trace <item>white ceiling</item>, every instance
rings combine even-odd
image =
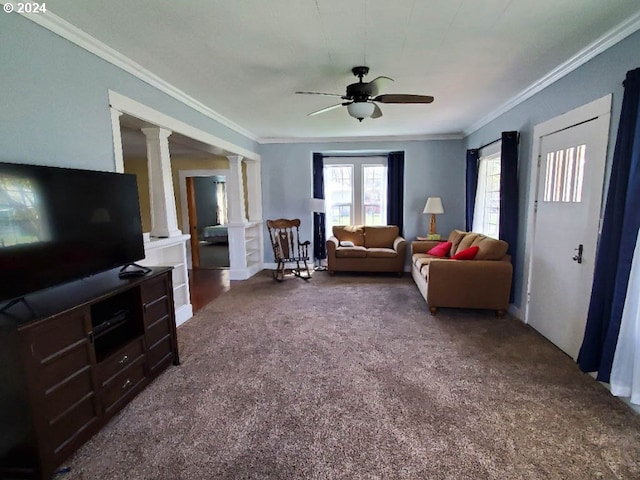
[[[49,11],[117,51],[263,141],[271,139],[445,135],[468,132],[491,114],[584,49],[624,22],[638,24],[640,0],[216,0],[192,0],[181,2],[165,0],[56,0],[46,5]],[[381,105],[384,117],[357,122],[342,108],[309,118],[306,113],[337,103],[337,98],[293,94],[299,90],[344,94],[346,85],[355,81],[350,68],[364,64],[371,68],[367,81],[383,74],[396,79],[383,93],[406,93],[435,96],[435,102],[429,105]]]

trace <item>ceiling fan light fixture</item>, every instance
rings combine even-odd
[[[365,118],[369,118],[373,113],[375,109],[375,104],[370,102],[355,102],[348,105],[347,108],[349,115],[361,121]]]

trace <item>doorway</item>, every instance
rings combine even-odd
[[[189,228],[191,235],[191,248],[192,268],[197,269],[228,269],[230,265],[229,260],[228,220],[226,178],[222,175],[213,175],[211,176],[190,176],[185,178],[187,194],[187,204]]]
[[[599,231],[610,118],[610,100],[609,105],[597,114],[574,112],[565,115],[565,125],[534,137],[538,147],[538,170],[534,187],[533,232],[527,295],[528,299],[526,321],[534,328],[575,360],[583,338],[591,292]]]

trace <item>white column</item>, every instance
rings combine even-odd
[[[151,209],[151,221],[152,227],[150,233],[152,237],[170,237],[182,235],[177,224],[177,215],[172,178],[168,138],[172,131],[161,128],[143,128],[142,131],[146,137]]]
[[[111,107],[111,113],[112,133],[114,149],[114,154],[115,172],[124,173],[123,147],[122,144],[120,120],[119,119],[123,113]]]
[[[256,161],[246,161],[247,173],[247,183],[248,205],[249,213],[248,217],[250,222],[258,221],[262,221],[261,194],[261,181],[260,162]]]
[[[227,181],[228,216],[229,224],[238,223],[246,223],[246,217],[244,193],[244,185],[242,173],[242,163],[243,157],[238,155],[232,155],[227,157],[229,160],[229,177]]]

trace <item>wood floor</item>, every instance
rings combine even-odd
[[[189,280],[191,296],[191,301],[194,312],[196,312],[218,297],[221,294],[229,290],[230,286],[229,273],[229,269],[196,269],[194,270],[189,270]]]

